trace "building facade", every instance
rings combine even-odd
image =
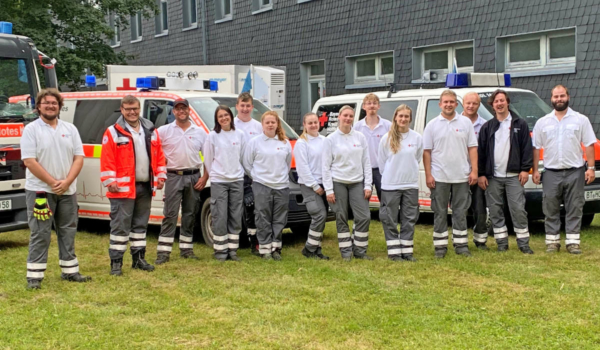
[[[298,131],[301,126],[301,118],[320,96],[384,90],[393,82],[400,84],[421,84],[443,80],[446,73],[455,69],[459,72],[511,72],[514,87],[532,90],[549,103],[551,87],[561,82],[571,90],[571,107],[590,117],[597,134],[600,130],[600,112],[597,107],[600,97],[600,0],[495,0],[401,0],[156,0],[161,12],[156,18],[146,19],[140,15],[132,17],[130,27],[116,32],[112,42],[114,49],[135,56],[128,64],[144,65],[256,64],[286,67],[286,120]]]

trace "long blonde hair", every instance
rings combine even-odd
[[[261,117],[261,124],[267,116],[271,116],[275,117],[277,124],[276,130],[276,134],[279,140],[283,142],[284,144],[286,143],[288,139],[282,127],[280,119],[278,115],[275,111],[266,111]]]
[[[316,114],[312,112],[307,112],[303,117],[303,127],[304,125],[304,123],[307,117],[312,116],[314,116],[318,118],[317,114]],[[308,134],[305,127],[303,129],[303,130],[302,134],[300,136],[303,140],[308,141],[307,134]]]
[[[412,123],[412,109],[405,104],[402,104],[396,108],[394,114],[391,127],[388,133],[388,140],[392,153],[396,154],[400,150],[402,137],[398,127],[398,123],[396,119],[396,115],[403,110],[409,110],[410,120]]]

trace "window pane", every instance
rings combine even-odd
[[[172,107],[173,102],[161,100],[147,100],[144,104],[144,118],[150,120],[155,126],[157,128],[166,124],[168,124],[174,121],[175,117],[172,112],[173,106]]]
[[[414,127],[414,123],[416,118],[415,115],[418,105],[418,100],[397,100],[395,101],[382,101],[380,110],[378,112],[379,115],[385,119],[392,121],[395,110],[400,105],[404,104],[411,108],[413,117],[409,127]]]
[[[142,19],[141,12],[138,12],[137,16],[137,38],[142,37]]]
[[[345,104],[338,104],[336,105],[321,105],[318,109],[317,114],[321,123],[321,127],[320,132],[322,135],[326,136],[333,132],[337,129],[338,125],[338,121],[339,111]],[[357,104],[346,104],[355,109]]]
[[[231,14],[231,0],[224,0],[224,10],[223,12],[224,16],[227,16]]]
[[[570,57],[575,57],[575,35],[568,36],[551,38],[550,39],[550,58],[552,59]]]
[[[473,48],[471,47],[469,48],[465,48],[457,49],[455,50],[456,64],[458,68],[463,67],[472,67],[473,65]]]
[[[510,53],[509,60],[512,63],[519,62],[532,61],[536,61],[540,60],[540,39],[535,39],[531,40],[517,42],[513,42],[509,43],[509,49]]]
[[[394,73],[394,70],[393,57],[386,57],[381,59],[381,70],[383,75],[392,74]]]
[[[324,64],[322,63],[318,63],[314,64],[311,64],[310,67],[310,74],[311,76],[324,75]]]
[[[137,39],[137,28],[136,30],[137,24],[136,17],[132,16],[131,18],[130,16],[131,30],[131,39],[132,41]]]
[[[162,30],[168,30],[168,19],[167,6],[167,2],[163,2],[161,3],[162,7],[161,9],[162,15]]]
[[[79,100],[76,106],[73,124],[78,130],[83,143],[92,144],[101,144],[104,133],[109,126],[115,123],[121,114],[120,109],[120,100]]]
[[[426,121],[426,125],[432,120],[441,114],[441,109],[439,106],[440,99],[431,99],[427,101]],[[464,111],[462,105],[459,101],[456,109],[456,113],[460,114]]]
[[[197,15],[196,0],[189,0],[190,2],[190,9],[191,21],[189,21],[193,24],[197,23]]]
[[[269,5],[271,0],[262,0],[262,5],[265,6]]]
[[[370,59],[372,60],[367,60],[357,61],[356,63],[357,77],[375,76],[375,59]]]
[[[438,69],[448,69],[448,52],[446,49],[445,51],[429,52],[424,54],[425,64],[425,70]]]

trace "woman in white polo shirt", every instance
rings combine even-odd
[[[214,130],[210,132],[204,146],[204,163],[211,182],[211,197],[210,201],[212,222],[214,255],[215,259],[222,261],[228,260],[241,261],[236,252],[239,246],[239,235],[242,227],[243,207],[243,186],[244,170],[242,164],[243,151],[246,144],[244,132],[235,129],[233,114],[229,107],[220,104],[215,111],[215,125]]]
[[[405,260],[410,261],[416,261],[413,255],[414,226],[418,217],[419,207],[418,200],[419,194],[418,190],[419,164],[423,154],[423,144],[421,135],[408,128],[412,119],[412,110],[407,106],[403,104],[395,110],[391,128],[380,141],[378,152],[379,165],[382,176],[382,194],[380,212],[380,218],[384,231],[388,252],[388,259],[395,261]],[[398,233],[398,216],[399,210],[401,229]]]
[[[323,144],[322,167],[323,184],[327,195],[327,199],[336,215],[336,224],[338,235],[338,241],[342,258],[346,261],[350,261],[353,256],[359,259],[373,260],[367,253],[370,218],[369,201],[371,196],[372,182],[372,173],[367,142],[365,137],[362,133],[352,130],[352,125],[354,118],[354,109],[346,105],[339,110],[338,121],[338,129],[327,137]],[[354,221],[353,234],[351,235],[348,223],[348,206],[350,206],[354,215]]]
[[[289,204],[289,174],[292,157],[292,149],[289,141],[286,136],[277,113],[273,111],[268,111],[262,115],[261,122],[263,129],[263,134],[252,139],[244,150],[243,165],[246,172],[253,180],[252,187],[254,195],[255,209],[255,219],[257,227],[257,236],[259,243],[259,252],[264,260],[281,260],[282,238],[282,232],[287,222],[287,216]]]
[[[321,243],[326,222],[327,216],[327,210],[325,194],[322,183],[322,165],[321,160],[323,145],[325,137],[319,134],[320,123],[316,114],[312,113],[307,113],[303,119],[303,132],[294,147],[294,153],[296,168],[298,175],[298,181],[308,213],[311,215],[311,223],[306,244],[302,251],[303,255],[308,258],[314,258],[327,260],[330,258],[322,254]]]

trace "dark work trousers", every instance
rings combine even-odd
[[[354,253],[354,256],[363,256],[367,253],[369,232],[370,218],[369,202],[364,197],[364,182],[348,184],[333,181],[333,189],[335,196],[335,204],[330,204],[336,216],[336,225],[338,236],[339,249],[343,258],[350,258]],[[354,217],[354,225],[352,235],[348,223],[348,208],[351,207]]]
[[[381,188],[381,174],[379,170],[379,168],[372,168],[372,175],[373,183],[375,186],[379,202],[381,202],[382,189]]]
[[[435,188],[431,189],[431,208],[434,213],[434,226],[433,241],[435,250],[442,250],[447,251],[449,238],[447,221],[448,209],[448,205],[451,198],[452,218],[452,227],[453,245],[456,252],[460,252],[468,250],[468,243],[466,213],[470,205],[471,200],[470,187],[468,182],[458,183],[446,183],[435,181]]]
[[[511,177],[493,177],[488,179],[488,186],[486,190],[486,199],[490,212],[490,218],[492,222],[494,233],[494,237],[498,246],[508,246],[508,231],[505,223],[504,202],[504,195],[506,194],[508,205],[517,239],[517,244],[519,248],[528,247],[530,237],[528,229],[528,224],[527,213],[525,210],[525,194],[524,187],[519,183],[518,175]]]
[[[109,256],[111,260],[121,259],[127,249],[127,243],[130,242],[130,251],[132,255],[140,251],[145,251],[146,247],[146,233],[150,214],[152,195],[152,190],[150,182],[136,182],[136,199],[124,198],[109,198],[111,209],[110,216],[111,220],[110,225],[111,229],[110,236]]]
[[[179,244],[180,254],[184,255],[193,250],[193,232],[200,199],[200,191],[195,190],[194,186],[198,181],[200,177],[200,173],[185,175],[179,175],[172,173],[167,173],[167,181],[166,179],[163,193],[165,193],[163,213],[164,217],[162,221],[161,230],[158,240],[157,251],[157,255],[168,255],[172,252],[180,208],[181,206],[181,222]]]
[[[380,218],[384,231],[388,253],[388,257],[397,257],[413,255],[414,237],[414,228],[419,212],[418,195],[419,197],[418,189],[407,189],[403,190],[383,190],[382,194],[380,210]],[[400,233],[398,230],[398,215],[400,212]]]
[[[76,194],[70,195],[58,195],[47,192],[47,202],[53,214],[49,219],[43,221],[36,219],[33,215],[36,197],[36,191],[32,191],[26,190],[26,199],[28,219],[28,223],[31,233],[29,245],[29,251],[27,259],[27,280],[42,280],[47,266],[48,250],[51,240],[51,234],[52,224],[54,224],[57,237],[59,252],[59,264],[64,275],[69,275],[79,273],[79,266],[77,258],[75,254],[75,246],[74,241],[77,230],[78,212],[78,208]]]
[[[566,238],[565,243],[567,246],[573,244],[580,244],[580,233],[583,211],[583,207],[585,203],[585,167],[566,170],[552,170],[546,169],[543,174],[542,180],[543,190],[543,210],[545,218],[546,244],[551,244],[560,243],[560,204],[564,202],[564,206],[566,213],[565,224]]]
[[[215,257],[219,259],[225,259],[229,255],[236,255],[239,247],[239,236],[242,228],[243,204],[243,181],[236,182],[211,182],[211,196],[210,200],[213,237],[213,248],[215,253]]]
[[[485,197],[485,191],[476,184],[470,187],[471,191],[471,208],[473,215],[474,224],[473,231],[473,241],[475,245],[485,245],[487,241],[488,236],[487,229],[487,209]]]
[[[255,202],[255,221],[257,225],[257,236],[259,244],[259,251],[261,255],[273,253],[274,251],[281,252],[282,246],[282,232],[287,223],[287,216],[289,208],[289,188],[279,189],[274,189],[264,185],[255,181],[252,185]]]
[[[303,196],[303,201],[311,218],[311,222],[306,245],[306,249],[310,252],[320,252],[322,243],[323,233],[325,227],[327,216],[327,202],[325,194],[319,196],[313,189],[302,184],[299,185]]]
[[[255,209],[254,202],[250,204],[244,203],[245,217],[245,221],[248,235],[252,236],[256,235],[256,231],[257,227],[255,221],[255,215],[254,213]],[[253,191],[252,186],[253,180],[248,176],[244,174],[244,197],[251,195],[253,196]]]

